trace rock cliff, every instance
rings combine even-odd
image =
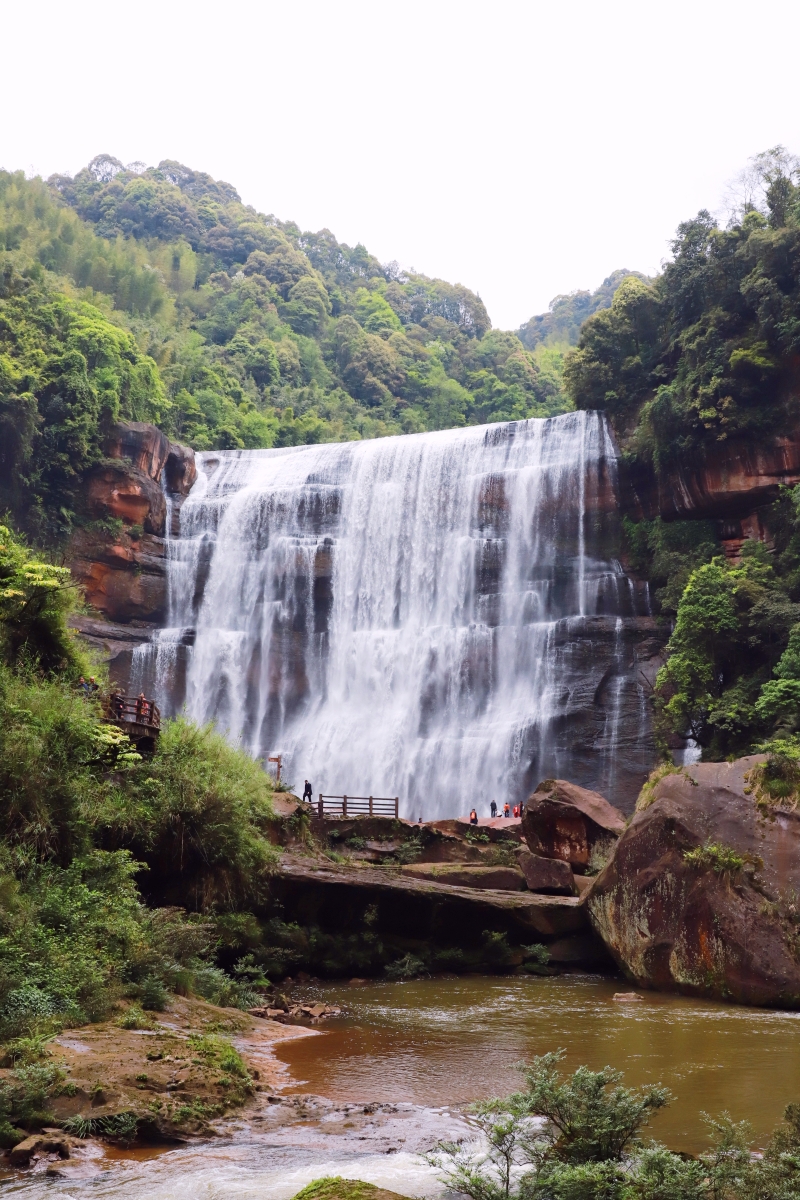
[[[80,633],[109,654],[114,678],[126,679],[132,646],[147,640],[152,629],[165,621],[167,601],[166,558],[167,520],[174,517],[197,476],[192,449],[172,442],[156,427],[135,421],[116,424],[104,444],[105,461],[89,472],[84,482],[84,509],[89,522],[75,531],[67,549],[67,560],[90,605],[106,618],[109,624],[78,616],[73,623]]]
[[[761,759],[753,756],[730,763],[699,763],[657,782],[650,805],[635,814],[586,900],[592,925],[627,975],[642,987],[727,999],[749,1004],[800,1007],[800,931],[796,898],[800,888],[800,813],[777,808],[764,812],[754,801],[747,775]]]
[[[720,536],[727,554],[735,558],[745,538],[764,539],[766,535],[760,511],[776,499],[781,486],[800,483],[800,430],[793,430],[783,436],[760,443],[754,440],[733,439],[713,442],[706,447],[704,463],[673,468],[659,475],[650,469],[639,468],[633,473],[623,471],[621,477],[623,506],[636,518],[660,516],[664,519],[711,519],[717,522]]]

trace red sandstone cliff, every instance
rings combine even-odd
[[[104,446],[107,461],[90,471],[85,481],[85,501],[87,512],[96,522],[108,522],[110,528],[78,528],[69,543],[68,560],[74,576],[83,585],[88,602],[112,622],[162,622],[166,611],[165,528],[167,505],[162,483],[178,499],[187,495],[197,475],[192,449],[172,442],[154,426],[142,423],[128,422],[116,425]]]
[[[710,443],[703,466],[686,466],[667,472],[658,479],[653,472],[639,473],[633,478],[623,479],[623,503],[635,516],[651,518],[659,515],[666,519],[711,519],[717,521],[725,550],[731,556],[737,555],[743,541],[748,538],[766,539],[766,534],[760,511],[775,500],[782,485],[793,485],[800,482],[800,430],[794,430],[760,444],[754,440],[734,439]]]

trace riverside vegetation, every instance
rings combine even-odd
[[[476,1200],[796,1200],[800,1195],[800,1105],[790,1105],[766,1147],[754,1157],[746,1123],[734,1123],[728,1116],[708,1120],[711,1146],[696,1159],[673,1153],[657,1143],[643,1141],[642,1133],[652,1117],[672,1099],[661,1086],[634,1090],[623,1087],[621,1073],[608,1067],[598,1072],[581,1066],[571,1077],[563,1078],[558,1071],[561,1052],[544,1055],[523,1069],[525,1088],[502,1100],[489,1100],[473,1106],[472,1115],[486,1148],[479,1152],[469,1143],[443,1144],[428,1160],[438,1167],[448,1188]]]
[[[99,702],[76,687],[80,675],[95,669],[72,636],[64,620],[75,599],[68,569],[50,566],[0,525],[0,1041],[5,1045],[5,1065],[15,1069],[0,1082],[0,1144],[13,1144],[23,1136],[16,1126],[36,1127],[46,1121],[51,1097],[68,1085],[48,1055],[46,1043],[60,1028],[108,1019],[126,999],[123,1028],[149,1027],[143,1011],[164,1009],[169,991],[245,1008],[264,981],[260,968],[224,947],[236,947],[235,931],[227,931],[225,922],[264,892],[267,875],[277,856],[264,831],[271,814],[271,781],[254,762],[209,729],[199,729],[181,720],[166,724],[156,755],[143,760],[118,728],[102,723]],[[233,1079],[250,1081],[244,1063],[225,1039],[210,1039],[194,1048]],[[181,882],[193,911],[156,905],[147,894],[151,874],[164,872]],[[243,1099],[247,1089],[230,1087],[227,1100]]]
[[[725,1114],[716,1119],[707,1118],[710,1149],[696,1157],[674,1153],[643,1135],[650,1121],[672,1098],[666,1089],[657,1086],[635,1090],[623,1087],[621,1073],[609,1067],[596,1072],[582,1066],[566,1079],[558,1071],[563,1052],[553,1052],[520,1067],[524,1077],[524,1089],[504,1099],[492,1099],[473,1105],[469,1112],[478,1140],[443,1143],[426,1157],[450,1191],[477,1200],[796,1200],[800,1195],[800,1105],[790,1105],[765,1147],[754,1154],[747,1122],[735,1123]],[[294,1200],[387,1200],[394,1196],[361,1181],[330,1177],[316,1180],[298,1193]]]

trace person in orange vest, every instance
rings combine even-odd
[[[508,801],[504,802],[503,815],[504,818],[509,818],[511,815],[511,811],[510,806]]]
[[[513,818],[520,818],[520,809],[519,805],[515,805],[513,809]]]
[[[478,818],[477,813],[475,808],[473,807],[470,813],[469,820],[471,825],[478,825]]]

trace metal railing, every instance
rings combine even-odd
[[[161,719],[160,710],[153,700],[148,700],[142,697],[126,696],[118,694],[113,694],[108,698],[107,709],[107,718],[114,723],[142,726],[156,731],[160,731]]]
[[[369,796],[327,796],[319,793],[318,802],[318,813],[320,817],[332,816],[343,817],[362,815],[369,815],[390,816],[395,818],[399,817],[399,797],[390,798]]]

